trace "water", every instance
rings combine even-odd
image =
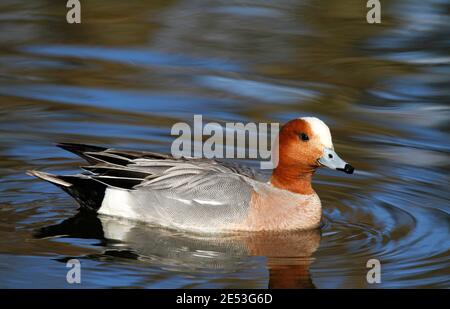
[[[449,288],[449,127],[449,7],[447,1],[383,1],[381,26],[365,23],[365,1],[278,1],[278,5],[253,1],[210,1],[206,3],[178,1],[129,2],[106,0],[83,2],[81,25],[68,25],[65,21],[65,6],[48,1],[8,1],[0,3],[0,159],[0,288],[84,287],[209,288],[245,287],[390,288]],[[27,169],[42,169],[56,173],[76,172],[81,160],[53,146],[56,141],[77,142],[169,152],[172,139],[170,129],[174,122],[192,120],[193,113],[203,114],[204,121],[284,122],[299,116],[317,115],[330,125],[337,151],[358,170],[353,176],[322,169],[315,177],[314,186],[324,205],[324,222],[321,230],[307,233],[247,234],[224,236],[195,235],[109,219],[76,214],[76,203],[64,193],[51,185],[24,175]],[[76,258],[82,262],[82,285],[77,287],[66,283],[66,260]],[[382,266],[382,283],[371,285],[366,282],[366,261],[379,258]],[[250,166],[257,167],[257,162],[246,161]]]

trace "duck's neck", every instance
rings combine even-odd
[[[301,194],[312,194],[315,192],[311,185],[312,177],[315,171],[314,169],[303,169],[295,168],[288,166],[278,165],[274,170],[271,177],[270,182],[275,187],[286,190],[296,193]]]

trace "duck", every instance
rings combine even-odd
[[[288,121],[282,126],[278,135],[278,162],[269,179],[264,180],[261,174],[250,168],[235,163],[222,160],[186,157],[176,158],[172,155],[146,151],[123,150],[90,145],[71,143],[58,143],[59,147],[75,154],[86,160],[88,164],[81,167],[84,172],[73,175],[56,175],[36,170],[26,171],[30,175],[45,180],[61,188],[74,198],[80,206],[80,210],[95,212],[99,215],[113,217],[181,230],[206,233],[243,232],[308,230],[320,228],[322,213],[322,207],[320,199],[312,186],[312,178],[318,168],[325,167],[350,174],[354,173],[354,168],[342,159],[335,152],[329,127],[317,117],[302,117]]]

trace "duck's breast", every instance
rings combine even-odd
[[[263,230],[272,231],[295,230],[307,230],[319,227],[322,213],[321,204],[319,197],[316,193],[306,195],[298,194],[276,188],[269,184],[260,184],[256,183],[251,197],[248,214],[245,220],[235,228],[240,230],[259,231]]]

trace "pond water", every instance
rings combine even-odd
[[[142,287],[147,288],[242,288],[292,287],[343,288],[450,288],[449,153],[450,77],[448,1],[383,1],[381,25],[366,23],[366,1],[277,1],[277,5],[258,1],[141,1],[100,0],[83,2],[81,25],[66,24],[64,3],[41,0],[29,1],[7,0],[0,3],[0,274],[0,288]],[[318,116],[331,127],[336,151],[358,170],[353,176],[322,169],[315,175],[314,186],[322,201],[324,217],[320,231],[271,234],[197,235],[77,213],[77,202],[54,186],[26,175],[25,170],[38,169],[56,173],[76,173],[82,160],[53,146],[55,142],[77,142],[164,152],[169,152],[172,139],[170,128],[175,122],[192,120],[193,114],[203,114],[204,121],[283,122],[301,116]],[[66,281],[66,260],[78,258],[82,266],[82,285],[69,285]],[[366,279],[368,259],[378,259],[381,263],[381,284],[369,284]],[[246,159],[245,164],[258,168],[258,162]]]

